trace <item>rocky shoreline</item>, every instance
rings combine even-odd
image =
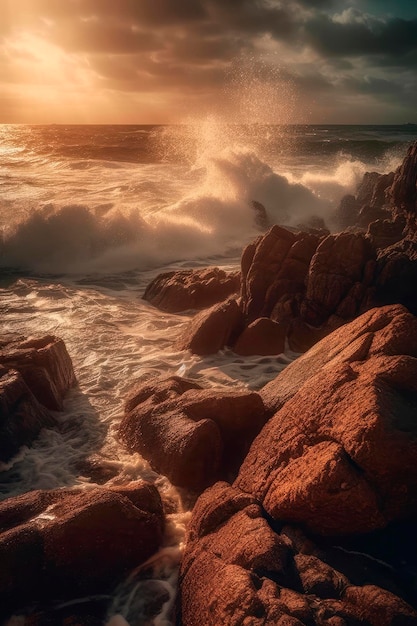
[[[126,449],[139,452],[157,472],[165,475],[195,503],[181,566],[176,621],[183,626],[237,624],[295,626],[407,626],[417,623],[417,144],[413,144],[398,171],[388,175],[366,174],[355,196],[345,196],[333,218],[341,232],[332,235],[321,223],[289,230],[275,224],[243,250],[240,273],[229,275],[217,268],[162,274],[147,288],[144,298],[167,312],[200,309],[175,347],[205,356],[229,346],[237,355],[280,354],[286,347],[304,354],[258,392],[212,390],[180,377],[152,380],[131,389],[118,435]],[[104,481],[103,487],[31,492],[0,503],[1,619],[34,603],[68,602],[82,595],[100,595],[100,607],[120,580],[156,552],[163,541],[165,509],[156,486],[143,482],[114,487]],[[0,346],[0,461],[7,464],[23,445],[30,445],[43,427],[53,428],[65,394],[76,382],[70,358],[61,339],[50,336],[41,338],[3,337]],[[102,624],[104,613],[96,605],[84,613],[71,608],[61,617],[48,617],[48,611],[27,612],[27,624]]]

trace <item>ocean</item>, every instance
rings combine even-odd
[[[185,126],[0,126],[0,304],[2,332],[28,336],[57,335],[63,339],[73,360],[79,386],[68,394],[58,430],[45,430],[30,449],[23,448],[11,462],[0,468],[0,497],[5,498],[32,490],[76,485],[88,489],[95,481],[84,468],[86,459],[94,460],[115,473],[114,483],[122,484],[142,477],[155,482],[165,498],[173,502],[164,546],[153,563],[155,579],[171,591],[171,598],[158,616],[146,616],[139,573],[124,583],[109,604],[108,625],[171,624],[170,612],[175,596],[176,574],[189,513],[166,478],[157,475],[138,454],[129,455],[117,441],[117,427],[122,416],[124,397],[134,381],[175,374],[192,378],[206,386],[260,389],[296,356],[290,353],[271,357],[238,357],[228,350],[212,357],[201,358],[172,350],[173,341],[184,329],[192,314],[171,315],[157,310],[141,299],[146,285],[161,271],[217,265],[229,271],[238,268],[242,248],[259,233],[251,203],[253,199],[264,205],[270,222],[296,226],[318,216],[332,229],[332,214],[343,194],[353,192],[366,171],[389,172],[399,165],[410,143],[417,139],[417,126],[306,126],[226,125],[213,118]]]

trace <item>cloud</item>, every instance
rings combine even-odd
[[[340,56],[377,55],[392,57],[405,54],[417,49],[417,19],[408,20],[397,18],[385,20],[377,19],[355,10],[350,10],[334,17],[320,13],[305,24],[306,39],[313,47],[323,55]]]
[[[332,105],[343,120],[353,108],[358,110],[363,102],[370,108],[372,102],[398,103],[395,111],[409,110],[409,102],[417,99],[417,19],[366,12],[363,7],[378,6],[370,0],[352,0],[348,4],[339,0],[175,0],[14,0],[6,3],[0,26],[0,80],[8,95],[7,111],[12,110],[13,89],[20,107],[22,93],[26,93],[27,115],[31,114],[31,99],[59,106],[63,88],[79,96],[87,108],[95,103],[107,103],[109,115],[118,108],[128,111],[130,121],[135,121],[135,103],[140,103],[137,115],[142,115],[147,106],[151,114],[157,110],[159,120],[165,107],[168,122],[181,109],[207,110],[211,107],[222,108],[226,92],[236,91],[236,98],[242,98],[242,84],[246,79],[245,103],[250,101],[248,90],[256,91],[254,99],[258,104],[260,93],[269,93],[265,107],[274,119],[275,111],[272,101],[295,100],[295,91],[316,120],[322,114],[327,119]],[[37,83],[36,93],[30,86]]]

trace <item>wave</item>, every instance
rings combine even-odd
[[[289,182],[287,178],[276,173],[251,150],[227,148],[214,155],[207,156],[204,163],[197,164],[201,171],[195,188],[177,202],[164,207],[150,215],[146,211],[117,209],[111,204],[94,208],[85,205],[75,204],[59,207],[49,204],[32,213],[22,221],[5,229],[0,246],[0,263],[1,267],[16,268],[51,274],[64,273],[79,274],[87,272],[117,272],[155,267],[179,260],[201,259],[208,256],[235,254],[258,232],[257,217],[252,204],[254,200],[265,206],[268,222],[295,225],[313,215],[325,215],[329,209],[328,202],[321,200],[303,184]]]

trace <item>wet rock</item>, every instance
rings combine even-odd
[[[345,320],[333,314],[322,327],[313,327],[306,323],[299,317],[297,317],[290,322],[287,334],[287,338],[289,347],[293,352],[303,353],[307,351],[318,342],[331,333],[336,329],[344,324]]]
[[[336,222],[338,227],[344,229],[358,224],[358,220],[360,205],[358,201],[355,196],[351,194],[346,194],[341,200],[334,219]]]
[[[311,261],[308,272],[306,296],[302,303],[300,311],[304,321],[313,326],[320,326],[334,313],[338,314],[337,309],[354,285],[363,281],[366,264],[375,257],[375,253],[369,241],[362,234],[348,233],[341,233],[337,235],[329,235],[318,247]],[[355,311],[350,311],[346,318],[353,317],[358,311],[357,305]]]
[[[233,351],[237,354],[246,356],[249,355],[268,355],[281,354],[285,348],[285,341],[287,325],[277,323],[268,318],[261,318],[256,320],[245,329],[236,342],[233,347]]]
[[[174,347],[178,350],[190,350],[193,354],[204,355],[214,354],[228,346],[233,345],[235,339],[242,329],[243,325],[243,316],[241,308],[238,302],[233,299],[229,300],[214,306],[209,309],[198,314],[193,318],[183,335],[179,338]]]
[[[0,518],[4,522],[0,537],[1,571],[0,597],[3,617],[35,600],[39,602],[76,598],[84,594],[108,592],[132,569],[142,563],[158,549],[162,538],[163,522],[162,505],[156,488],[150,485],[136,483],[118,489],[97,488],[86,491],[68,489],[32,492],[0,503]]]
[[[267,233],[245,249],[242,256],[242,287],[243,309],[248,323],[259,317],[269,317],[276,303],[285,295],[293,296],[297,293],[304,291],[304,282],[307,274],[310,261],[319,242],[319,237],[306,233],[293,233],[275,224]]]
[[[165,380],[159,380],[134,388],[126,402],[126,411],[119,430],[119,437],[129,450],[138,452],[147,459],[155,470],[167,476],[173,484],[195,491],[200,491],[223,475],[236,473],[252,441],[265,422],[264,407],[259,395],[251,392],[231,392],[212,389],[204,389],[192,381],[176,377],[172,377]]]
[[[76,379],[72,364],[64,343],[61,339],[49,335],[38,339],[29,339],[22,341],[3,342],[0,351],[0,364],[7,369],[14,369],[19,371],[25,382],[39,402],[47,408],[53,410],[63,410],[63,399],[67,391],[76,384]]]
[[[369,223],[377,219],[383,219],[387,217],[387,206],[389,202],[389,191],[394,179],[394,173],[382,174],[375,172],[366,172],[356,191],[356,195],[347,195],[342,198],[336,214],[336,221],[339,227],[345,228],[350,227],[367,227]]]
[[[412,214],[415,216],[417,211],[417,141],[409,149],[405,158],[399,168],[396,170],[393,181],[388,193],[392,204],[396,208]]]
[[[276,378],[262,388],[260,392],[267,410],[269,414],[273,414],[295,395],[308,380],[322,369],[343,363],[365,360],[371,356],[383,354],[390,355],[406,355],[417,357],[417,320],[403,305],[390,305],[368,311],[348,324],[342,326],[316,344],[311,349],[285,368]]]
[[[236,485],[255,496],[274,519],[298,523],[316,534],[333,535],[368,532],[386,526],[389,522],[414,515],[417,511],[417,424],[414,407],[417,400],[417,319],[400,307],[387,307],[369,312],[326,338],[288,368],[261,392],[268,408],[281,406],[253,443],[237,478]]]
[[[414,234],[410,234],[400,241],[380,251],[377,259],[376,274],[376,278],[374,282],[374,291],[372,295],[372,304],[378,305],[396,302],[402,302],[413,314],[417,314],[417,293],[415,287],[417,279],[417,236]]]
[[[267,624],[293,625],[310,624],[373,626],[391,626],[395,624],[417,624],[417,614],[392,588],[401,594],[393,573],[384,581],[379,574],[380,565],[374,561],[366,570],[367,583],[361,585],[351,580],[347,569],[340,563],[340,570],[330,563],[334,548],[321,547],[306,537],[299,529],[291,527],[271,527],[263,509],[254,498],[225,483],[217,483],[201,495],[195,506],[189,529],[188,540],[181,568],[178,610],[181,623],[185,626],[202,622],[207,625],[251,623],[255,626]],[[360,561],[355,565],[358,571],[362,571],[363,565]],[[357,553],[351,552],[351,561],[357,558]],[[377,585],[381,579],[386,587]]]
[[[56,420],[44,406],[37,400],[19,372],[13,369],[6,369],[0,365],[0,461],[7,462],[16,454],[21,446],[30,444],[39,434],[42,428],[46,427],[50,428],[56,425]]]
[[[367,232],[367,236],[376,249],[385,248],[391,246],[404,238],[404,231],[406,224],[404,217],[400,216],[394,219],[378,219],[369,224]]]
[[[240,290],[240,272],[227,273],[223,270],[216,267],[210,267],[199,270],[179,270],[158,275],[146,288],[143,298],[161,310],[174,313],[192,309],[204,309],[223,301]]]

